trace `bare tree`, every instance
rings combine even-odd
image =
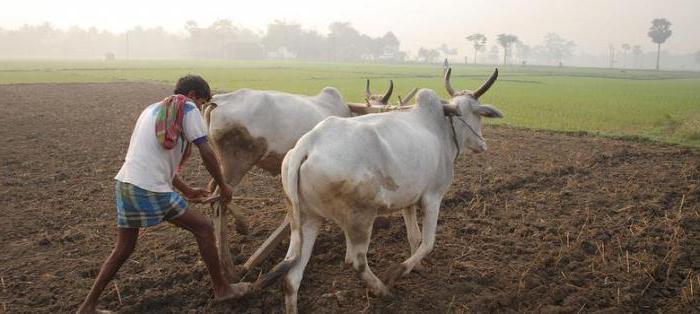
[[[509,54],[510,49],[512,45],[513,44],[518,42],[518,37],[514,35],[510,34],[506,34],[502,33],[503,34],[499,34],[497,40],[503,49],[504,53],[503,60],[503,65],[507,65],[507,58]]]
[[[465,38],[467,39],[467,40],[472,42],[472,45],[474,49],[474,62],[476,65],[477,61],[477,54],[479,51],[483,51],[486,45],[487,40],[486,36],[480,33],[475,33]]]
[[[672,35],[672,30],[670,29],[671,23],[664,18],[656,18],[651,22],[652,24],[648,32],[648,36],[653,39],[651,41],[657,44],[657,55],[656,70],[659,71],[660,55],[660,48],[663,43]]]

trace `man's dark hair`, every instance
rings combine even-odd
[[[176,94],[187,95],[191,91],[195,92],[196,97],[204,99],[209,100],[211,99],[211,95],[210,88],[208,84],[201,76],[195,75],[190,74],[183,77],[179,78],[176,84],[174,92]]]

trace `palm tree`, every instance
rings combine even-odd
[[[507,58],[509,49],[512,44],[518,42],[518,37],[514,35],[510,34],[505,34],[503,33],[498,35],[498,39],[499,44],[503,47],[504,51],[504,60],[503,65],[507,65]]]
[[[670,28],[671,24],[669,21],[664,18],[656,18],[651,22],[652,24],[648,32],[648,36],[652,38],[652,41],[658,45],[657,51],[657,55],[656,70],[659,71],[660,50],[660,46],[673,34]]]
[[[474,48],[474,62],[476,65],[477,56],[477,52],[483,50],[485,46],[487,41],[487,37],[484,35],[480,33],[475,33],[465,38],[469,41],[471,41]]]

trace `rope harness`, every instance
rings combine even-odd
[[[466,125],[471,132],[482,141],[486,140],[474,130],[474,128],[461,118],[462,117],[450,115],[449,118],[452,131],[453,135],[453,139],[457,149],[457,153],[454,159],[455,163],[458,157],[461,152],[461,149],[459,145],[453,121],[453,117],[455,117],[465,125]]]
[[[456,163],[456,161],[461,151],[459,146],[456,134],[456,132],[453,121],[453,117],[451,114],[449,117],[451,129],[453,134],[453,139],[457,149],[457,153],[455,157],[454,158],[453,163]]]
[[[457,117],[458,121],[459,120],[468,127],[471,132],[481,140],[485,142],[485,139],[479,134],[474,130],[475,129],[460,117]]]

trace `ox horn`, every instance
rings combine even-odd
[[[393,80],[390,80],[390,84],[388,89],[381,100],[379,101],[382,103],[386,105],[388,102],[393,92]]]
[[[498,76],[498,69],[496,68],[490,78],[480,87],[475,91],[472,95],[477,99],[489,90],[490,88],[496,80]]]
[[[445,87],[448,93],[451,97],[454,97],[455,93],[455,92],[450,83],[451,69],[452,68],[448,68],[447,72],[446,72],[444,80],[445,80]]]
[[[368,98],[368,100],[371,96],[370,85],[370,81],[368,78],[366,81],[366,98]]]

